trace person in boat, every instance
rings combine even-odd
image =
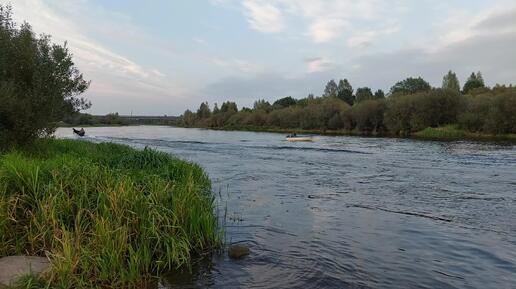
[[[78,135],[82,137],[83,136],[85,135],[85,131],[82,127],[80,130],[75,130],[77,129],[73,128],[73,132]]]

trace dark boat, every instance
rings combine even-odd
[[[85,132],[83,128],[79,129],[81,130],[75,130],[77,129],[73,128],[73,132],[79,136],[82,137],[85,135]]]

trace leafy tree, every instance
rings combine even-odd
[[[46,35],[36,37],[30,25],[25,23],[18,28],[12,19],[11,6],[0,5],[0,133],[0,144],[23,144],[33,141],[36,137],[50,135],[54,131],[58,121],[62,120],[66,115],[90,107],[90,103],[78,96],[88,89],[89,84],[73,63],[72,57],[66,45],[59,45],[51,43],[50,36]]]
[[[390,131],[395,134],[406,136],[413,132],[421,130],[428,127],[435,127],[448,124],[455,123],[464,106],[464,102],[460,93],[451,90],[433,89],[433,90],[410,95],[403,95],[390,99],[386,113],[386,123]]]
[[[357,88],[355,97],[357,103],[367,100],[373,99],[373,94],[370,88],[368,87],[363,87],[361,88]]]
[[[449,89],[455,91],[460,92],[460,84],[458,79],[455,73],[450,70],[443,78],[442,87],[444,89]]]
[[[337,86],[336,82],[332,79],[327,83],[325,88],[324,91],[324,96],[327,97],[336,97],[337,95],[338,86]]]
[[[472,90],[485,87],[484,81],[481,72],[479,72],[476,74],[473,72],[467,80],[463,88],[463,93],[466,94],[470,93]]]
[[[354,101],[353,93],[353,89],[351,85],[347,79],[343,79],[345,80],[340,80],[339,83],[337,90],[337,97],[343,101],[350,105],[353,105]]]
[[[229,114],[233,114],[238,112],[238,110],[237,106],[235,102],[234,102],[227,101],[223,103],[220,109],[220,112],[223,113]]]
[[[288,107],[296,104],[297,102],[295,99],[290,96],[286,97],[279,99],[273,103],[273,108],[275,109],[279,109]]]
[[[220,111],[218,107],[218,104],[216,103],[214,103],[213,114],[215,115],[219,113]]]
[[[385,109],[385,102],[380,100],[373,100],[367,99],[358,103],[352,107],[352,113],[351,115],[356,126],[357,130],[368,134],[371,133],[376,133],[380,132],[383,128],[383,121]]]
[[[253,107],[254,110],[262,110],[266,112],[270,112],[272,109],[272,105],[268,102],[263,99],[261,100],[255,101]]]
[[[197,109],[197,114],[196,114],[199,119],[205,119],[210,117],[211,115],[211,111],[209,107],[208,102],[202,102],[200,106],[198,110]]]
[[[183,114],[181,118],[181,121],[184,126],[193,126],[195,123],[195,118],[196,118],[195,114],[191,111],[187,109]]]
[[[393,94],[403,94],[401,95],[414,94],[420,92],[429,91],[431,88],[430,84],[420,77],[416,78],[408,78],[402,81],[398,82],[390,89],[390,93]]]
[[[383,99],[385,98],[385,94],[383,90],[379,89],[375,92],[374,97],[374,99]]]

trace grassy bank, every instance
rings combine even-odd
[[[516,134],[509,134],[495,135],[469,132],[458,128],[452,125],[447,126],[434,128],[427,128],[421,131],[414,133],[413,137],[420,139],[435,140],[447,141],[462,140],[487,141],[503,141],[516,142]]]
[[[52,264],[51,272],[44,277],[44,283],[51,288],[109,288],[140,287],[152,276],[160,272],[188,264],[193,256],[217,247],[220,241],[209,179],[199,166],[176,159],[166,154],[148,149],[138,151],[125,146],[113,144],[98,144],[69,140],[42,140],[27,149],[10,151],[0,156],[0,256],[25,254],[29,255],[48,256]]]

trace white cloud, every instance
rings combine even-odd
[[[322,43],[327,42],[334,39],[338,37],[340,31],[346,26],[347,22],[343,20],[339,19],[318,19],[311,24],[309,28],[309,33],[315,43]]]
[[[314,43],[326,43],[337,39],[351,28],[350,23],[355,20],[381,22],[389,16],[392,12],[399,13],[402,11],[402,6],[400,1],[377,0],[363,0],[359,1],[349,0],[329,0],[325,1],[303,0],[243,0],[244,11],[248,21],[253,29],[266,33],[274,33],[286,31],[288,27],[288,20],[290,19],[296,23],[300,21],[305,25],[306,33]]]
[[[317,58],[307,59],[307,71],[308,73],[312,73],[321,72],[327,70],[332,67],[332,62],[327,59],[328,58],[322,57],[315,57]]]
[[[477,36],[499,35],[504,34],[511,33],[516,31],[516,4],[510,5],[493,5],[489,8],[476,13],[465,11],[458,11],[452,14],[446,19],[436,25],[436,29],[437,41],[434,40],[429,50],[434,51],[452,45],[460,43]]]
[[[253,29],[266,33],[276,33],[282,31],[284,28],[283,17],[281,11],[275,6],[271,3],[267,3],[266,1],[254,0],[244,0],[243,5],[246,11],[248,17],[248,21]]]
[[[394,24],[385,28],[376,30],[366,31],[361,31],[357,32],[348,38],[347,45],[351,48],[363,48],[371,45],[382,37],[398,32],[401,26]]]

